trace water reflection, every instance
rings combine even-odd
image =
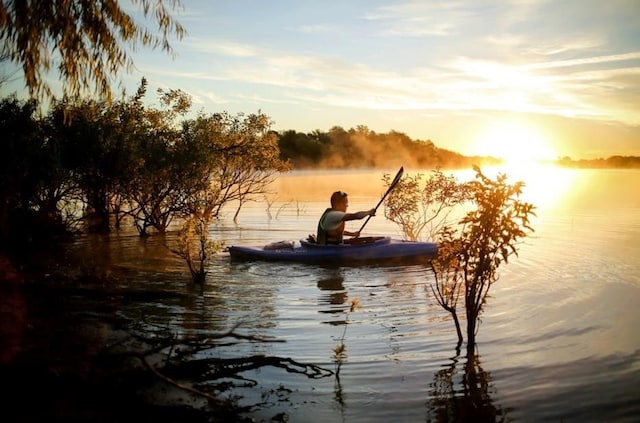
[[[324,307],[324,306],[328,305],[329,309],[322,309],[318,311],[321,313],[326,313],[330,314],[343,313],[347,310],[347,306],[345,306],[348,300],[348,293],[344,286],[344,276],[341,274],[336,274],[327,278],[323,278],[317,282],[317,286],[322,292],[319,298],[319,305]],[[333,321],[328,324],[340,324],[340,323]]]
[[[341,274],[335,274],[330,277],[319,280],[317,285],[322,293],[319,298],[320,305],[329,305],[329,309],[323,310],[319,310],[320,313],[344,313],[345,318],[327,322],[323,322],[333,325],[344,325],[344,329],[339,343],[334,349],[334,354],[333,358],[334,364],[334,401],[343,421],[345,420],[346,402],[347,398],[342,386],[340,375],[340,370],[343,363],[347,356],[346,351],[345,339],[348,322],[348,316],[350,309],[348,302],[348,294],[344,286],[344,276]],[[327,294],[323,293],[327,290]]]
[[[461,362],[460,356],[452,357],[450,363],[434,374],[434,378],[429,391],[427,422],[499,422],[508,421],[507,411],[499,405],[495,404],[491,396],[496,390],[492,383],[491,373],[483,369],[478,356],[466,357],[466,362]]]
[[[492,178],[499,174],[507,175],[509,183],[520,181],[525,183],[523,190],[523,200],[534,204],[538,213],[542,212],[548,209],[558,209],[570,206],[576,197],[581,196],[583,191],[588,189],[591,185],[589,180],[584,176],[584,172],[574,169],[563,168],[551,165],[533,163],[528,166],[498,166],[486,167],[482,169],[484,174]],[[454,172],[455,176],[460,180],[472,180],[475,176],[475,172],[467,169]]]

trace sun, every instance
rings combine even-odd
[[[473,141],[472,149],[475,155],[490,156],[504,159],[507,165],[531,163],[549,160],[553,160],[557,157],[556,152],[548,138],[534,126],[519,122],[503,121],[489,124]]]

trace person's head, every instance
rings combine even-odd
[[[337,210],[346,211],[348,204],[348,194],[342,191],[337,191],[332,194],[330,201],[332,208]]]

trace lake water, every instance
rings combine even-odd
[[[243,373],[245,385],[223,395],[240,395],[240,404],[252,406],[249,416],[262,422],[284,412],[292,422],[482,421],[639,421],[640,411],[640,170],[579,170],[540,168],[506,170],[510,181],[526,180],[524,198],[536,205],[535,232],[520,245],[519,256],[500,268],[500,279],[491,289],[477,337],[478,361],[469,363],[455,352],[457,337],[451,317],[427,294],[432,276],[426,267],[330,267],[277,263],[231,263],[224,252],[214,258],[203,290],[191,288],[185,265],[166,251],[158,237],[140,241],[131,231],[112,236],[109,240],[86,237],[77,244],[96,261],[89,266],[111,266],[127,273],[126,288],[154,291],[169,290],[184,294],[177,298],[162,298],[128,303],[119,311],[121,317],[134,320],[144,312],[145,320],[168,326],[177,333],[221,333],[238,324],[236,332],[281,342],[241,342],[212,352],[221,358],[263,353],[336,371],[333,349],[343,337],[347,355],[336,376],[313,378],[273,366]],[[381,180],[384,171],[308,172],[286,174],[273,185],[279,194],[245,206],[236,224],[225,218],[210,229],[213,237],[231,245],[262,245],[272,241],[301,239],[313,231],[332,191],[340,189],[350,193],[350,212],[374,207],[385,190]],[[363,235],[400,235],[399,228],[384,219],[382,207],[366,226]],[[359,308],[348,314],[353,299],[359,300]],[[348,228],[359,229],[361,222],[349,222]],[[469,178],[470,172],[460,172],[460,178]]]

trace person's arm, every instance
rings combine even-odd
[[[354,213],[345,213],[342,220],[344,221],[359,220],[365,218],[363,217],[371,216],[375,216],[375,209],[371,209],[366,211],[361,211]]]
[[[358,238],[360,235],[360,231],[351,232],[351,231],[344,230],[343,233],[343,235],[355,238]]]
[[[343,216],[343,221],[355,220],[359,220],[365,217],[370,216],[375,216],[375,209],[371,209],[366,211],[361,211],[354,213],[348,213]],[[343,234],[344,235],[356,238],[360,237],[360,231],[351,232],[344,229]]]

